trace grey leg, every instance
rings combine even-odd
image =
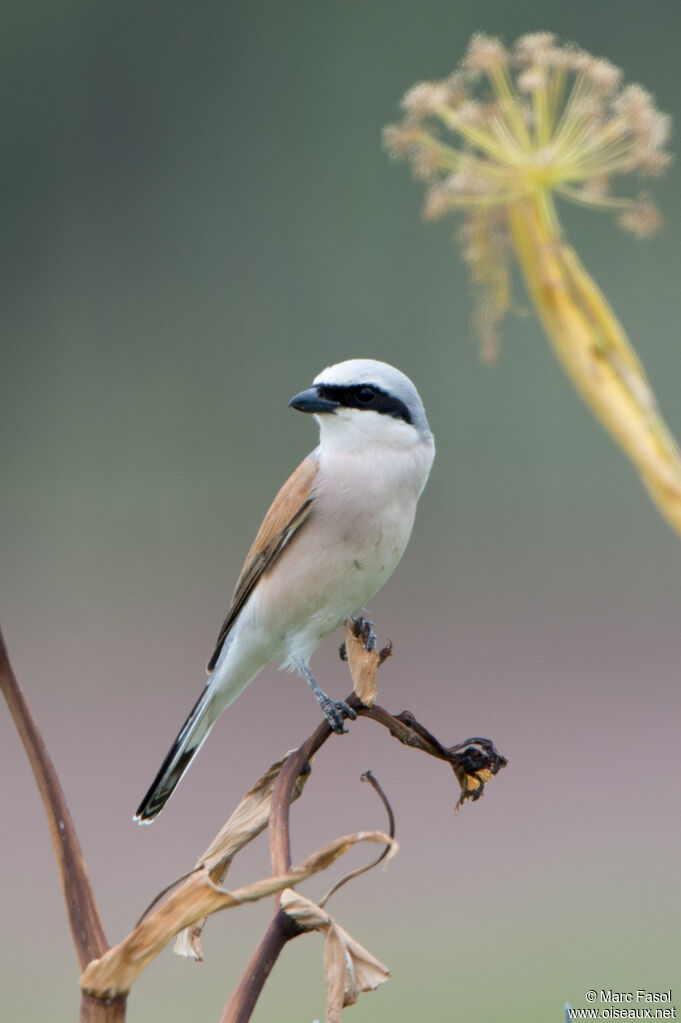
[[[355,711],[343,701],[335,701],[322,691],[306,662],[296,658],[295,663],[300,673],[312,690],[329,725],[335,733],[340,734],[347,732],[343,724],[345,718],[355,719],[357,715]]]

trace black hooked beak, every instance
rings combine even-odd
[[[339,406],[338,402],[321,397],[318,392],[317,387],[313,387],[301,392],[293,397],[289,402],[289,406],[297,410],[307,413],[334,413]]]

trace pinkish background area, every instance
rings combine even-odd
[[[661,109],[679,114],[678,4],[518,2],[278,5],[61,3],[28,5],[11,1],[2,13],[2,369],[0,373],[0,619],[14,666],[54,758],[77,825],[110,940],[119,941],[157,890],[190,867],[247,788],[272,761],[308,735],[319,717],[303,682],[268,668],[225,715],[163,815],[150,829],[133,826],[132,814],[197,694],[241,561],[272,495],[316,440],[313,422],[287,409],[287,401],[326,364],[357,355],[387,359],[414,378],[426,405],[439,450],[407,556],[370,608],[380,639],[393,638],[396,657],[381,671],[379,700],[392,710],[410,709],[448,745],[475,734],[491,737],[510,762],[479,802],[453,814],[458,788],[446,766],[407,750],[365,720],[325,748],[292,815],[294,860],[347,831],[384,826],[384,813],[359,774],[371,767],[392,799],[401,849],[397,859],[342,890],[328,906],[343,926],[391,967],[392,981],[348,1012],[353,1021],[467,1020],[471,1023],[562,1023],[564,1001],[584,1007],[586,989],[673,990],[681,1003],[679,953],[681,817],[679,801],[681,541],[661,520],[633,471],[573,394],[531,316],[510,317],[498,367],[482,366],[468,327],[470,292],[447,228],[419,223],[420,188],[380,150],[380,131],[413,81],[449,73],[477,28],[506,36],[547,27],[610,59],[655,92]],[[42,809],[18,737],[0,706],[0,1018],[10,1023],[77,1018],[77,971]],[[658,239],[637,247],[604,216],[565,210],[565,229],[628,328],[674,433],[681,435],[679,169],[654,187],[668,223]],[[204,932],[205,964],[186,964],[167,952],[143,975],[130,998],[129,1021],[215,1021],[271,913],[264,903],[215,917]],[[258,1022],[309,1023],[324,1016],[321,940],[312,934],[287,947],[254,1017]],[[333,637],[312,660],[321,683],[340,698],[350,687]],[[239,885],[269,872],[266,840],[238,859],[227,883]],[[300,888],[314,898],[330,885],[325,876]]]

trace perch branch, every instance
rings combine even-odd
[[[350,620],[346,623],[345,640],[340,649],[341,659],[348,661],[356,690],[344,701],[361,716],[366,716],[388,729],[401,743],[448,762],[456,775],[460,785],[460,795],[456,809],[467,799],[477,800],[483,793],[485,783],[508,763],[489,740],[476,738],[447,748],[407,710],[396,716],[374,703],[376,695],[375,679],[377,670],[393,652],[391,642],[378,652],[371,627],[363,621]],[[263,987],[279,955],[287,942],[303,932],[296,922],[279,908],[281,893],[278,893],[275,913],[263,937],[250,958],[220,1018],[219,1023],[248,1023]],[[308,768],[310,759],[333,733],[324,721],[307,740],[287,758],[275,783],[270,810],[270,853],[273,876],[290,868],[289,811],[295,784],[301,773]],[[394,834],[394,822],[389,809],[390,835]]]
[[[265,983],[285,944],[303,932],[299,925],[279,907],[281,893],[277,893],[274,914],[260,942],[252,954],[222,1013],[219,1023],[248,1023]],[[273,875],[285,874],[291,863],[289,809],[297,780],[307,767],[311,756],[319,749],[333,732],[325,720],[306,741],[288,756],[278,775],[272,794],[269,823],[271,869]]]

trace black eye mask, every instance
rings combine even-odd
[[[373,384],[358,384],[349,386],[323,383],[315,386],[320,397],[335,402],[342,407],[372,410],[412,424],[412,417],[409,410],[404,402]]]

